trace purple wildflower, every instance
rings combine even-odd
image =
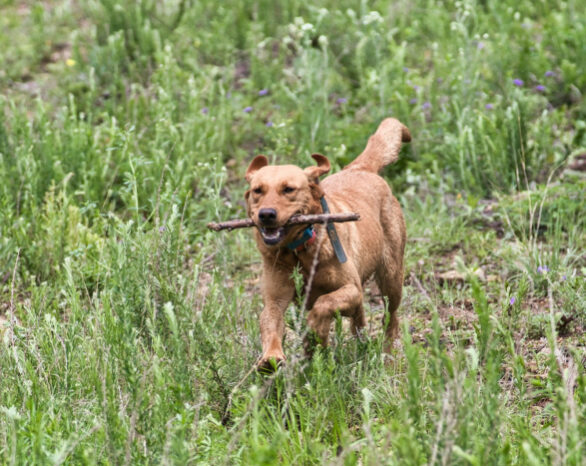
[[[443,82],[443,78],[439,77],[438,77],[436,81],[441,84]]]
[[[538,84],[540,85],[535,86],[535,90],[539,92],[543,92],[547,89],[546,88],[544,85]]]
[[[562,277],[562,281],[566,281],[567,277],[568,276],[564,275]]]
[[[495,107],[494,106],[492,103],[489,103],[485,104],[485,109],[490,110],[491,110]]]
[[[201,109],[201,113],[205,115],[209,113],[209,111],[208,107],[204,107]]]
[[[513,84],[520,87],[524,85],[524,81],[520,79],[517,78],[513,80]]]
[[[348,102],[347,98],[343,97],[339,97],[341,98],[338,98],[336,102],[339,104],[344,104]]]
[[[555,75],[554,71],[549,70],[545,72],[545,77],[551,77],[555,76]]]
[[[272,121],[270,121],[270,120],[266,122],[265,126],[268,127],[273,127],[273,125],[274,125]]]
[[[417,99],[415,98],[411,98],[413,99],[410,99],[409,103],[411,104],[415,104],[417,103]]]
[[[242,110],[246,113],[250,113],[253,109],[253,107],[249,106],[246,107]]]
[[[403,71],[406,73],[410,72],[409,71],[409,68],[407,67],[403,67]]]
[[[161,226],[160,228],[159,226],[159,232],[162,233],[165,231],[165,226]]]
[[[514,295],[512,298],[511,296],[509,303],[511,306],[514,305],[515,301],[516,303],[516,298]]]
[[[415,91],[419,90],[420,88],[420,86],[416,85],[414,85],[412,86]]]
[[[261,89],[258,93],[259,96],[263,96],[267,95],[269,91],[265,88],[266,89]]]
[[[229,99],[230,99],[232,95],[233,94],[229,91],[228,93],[227,91],[226,98]]]
[[[545,274],[550,271],[547,265],[544,266],[539,266],[537,270],[538,273]]]
[[[422,109],[425,110],[431,108],[431,103],[427,101],[422,105]]]
[[[479,43],[478,41],[477,48],[478,50],[482,50],[485,46],[485,45],[481,40]]]

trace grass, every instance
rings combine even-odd
[[[585,178],[578,162],[586,149],[585,7],[583,2],[485,1],[308,2],[144,0],[123,3],[114,0],[34,2],[0,1],[0,362],[0,462],[4,464],[186,463],[267,464],[584,464],[586,428]],[[391,114],[409,126],[414,139],[402,152],[400,161],[384,173],[402,205],[409,226],[400,349],[384,362],[380,326],[384,305],[374,284],[367,285],[368,336],[355,341],[342,321],[336,321],[330,348],[304,361],[298,331],[304,324],[304,314],[293,305],[287,315],[286,367],[269,377],[250,371],[261,351],[258,326],[260,257],[247,230],[218,235],[205,230],[207,221],[243,216],[244,171],[251,157],[261,152],[277,163],[310,164],[310,152],[325,153],[337,171],[357,155],[380,120]]]

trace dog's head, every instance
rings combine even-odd
[[[318,183],[319,177],[330,170],[330,164],[327,158],[320,154],[313,154],[312,158],[317,161],[317,166],[312,166],[302,169],[293,165],[269,165],[267,159],[263,154],[255,157],[246,171],[246,179],[251,186],[245,193],[248,215],[255,223],[265,244],[271,246],[277,245],[297,236],[304,227],[300,226],[293,227],[285,226],[288,220],[294,215],[316,213],[320,212],[320,205],[319,200],[323,193]]]

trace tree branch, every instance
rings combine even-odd
[[[319,223],[343,222],[356,221],[360,219],[360,215],[356,213],[347,212],[345,213],[315,214],[309,215],[297,215],[290,218],[286,225],[310,224]],[[215,231],[220,231],[226,229],[230,231],[239,228],[246,228],[255,226],[254,222],[249,218],[245,219],[236,219],[218,223],[212,222],[207,225],[208,229]]]

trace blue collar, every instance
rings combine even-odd
[[[296,240],[293,241],[287,244],[286,246],[289,250],[296,251],[307,243],[311,244],[316,237],[316,233],[312,225],[309,225],[303,232],[302,236]]]

